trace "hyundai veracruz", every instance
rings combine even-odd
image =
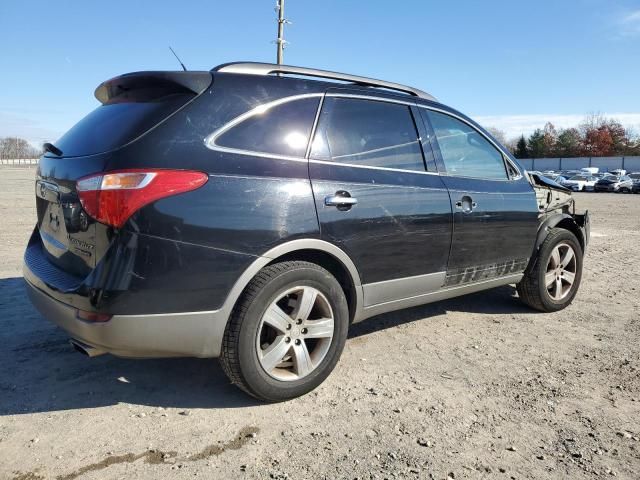
[[[420,90],[393,83],[320,70],[255,63],[231,63],[206,72],[139,72],[119,76],[101,84],[94,93],[101,104],[62,137],[40,158],[35,186],[38,221],[24,255],[24,274],[31,300],[44,316],[68,332],[75,347],[90,356],[108,353],[125,357],[218,357],[231,381],[259,400],[279,401],[305,394],[320,384],[332,371],[345,345],[349,325],[375,315],[514,283],[521,299],[532,308],[548,312],[561,310],[572,302],[580,284],[584,252],[589,238],[589,214],[576,214],[570,191],[543,177],[525,172],[505,148],[472,120]]]

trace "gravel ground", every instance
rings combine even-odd
[[[321,387],[303,398],[276,405],[259,405],[228,383],[215,359],[127,360],[106,355],[89,360],[73,351],[64,333],[43,320],[27,302],[21,279],[21,255],[35,220],[32,169],[0,169],[0,214],[5,226],[0,233],[0,470],[2,479],[222,478],[226,479],[373,478],[640,478],[640,276],[640,195],[576,194],[578,206],[592,212],[592,234],[581,290],[572,307],[554,314],[536,313],[519,304],[512,286],[377,317],[351,328],[349,341],[338,367]]]

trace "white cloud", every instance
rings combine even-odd
[[[634,11],[628,12],[620,16],[618,20],[617,25],[620,30],[620,34],[624,36],[631,36],[640,35],[640,10],[636,10]]]
[[[543,128],[547,122],[552,122],[557,129],[565,128],[576,127],[585,119],[586,115],[576,114],[563,115],[551,114],[536,114],[534,115],[509,115],[477,116],[473,118],[484,127],[494,127],[504,131],[507,139],[518,137],[521,135],[529,136],[536,128]],[[615,119],[622,123],[625,127],[640,131],[640,113],[604,113],[601,115],[607,118]]]

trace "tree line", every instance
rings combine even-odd
[[[509,148],[516,158],[557,158],[622,156],[640,156],[640,138],[633,130],[626,128],[617,120],[608,118],[598,114],[588,116],[578,127],[558,129],[549,121],[542,129],[537,129],[527,137],[523,135],[518,138],[506,140],[503,132],[498,129],[492,128],[487,128],[496,138]]]
[[[516,158],[559,158],[618,156],[640,156],[640,136],[632,130],[625,127],[617,120],[608,118],[598,114],[589,115],[579,126],[563,129],[557,129],[550,121],[541,129],[537,129],[527,137],[523,135],[514,139],[507,139],[503,131],[492,127],[486,129],[513,153]],[[25,139],[17,137],[0,138],[0,159],[12,159],[39,158],[43,153],[42,148],[37,148]]]
[[[31,143],[24,139],[17,137],[6,137],[4,138],[0,138],[0,159],[22,159],[37,158],[41,156],[44,150],[34,147]]]

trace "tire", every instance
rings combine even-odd
[[[344,292],[336,279],[325,269],[315,264],[303,261],[287,261],[267,266],[258,273],[245,289],[233,311],[225,331],[220,361],[223,369],[230,380],[248,394],[262,401],[271,402],[283,401],[304,395],[319,386],[333,370],[343,350],[346,341],[349,323],[349,311]],[[326,338],[329,316],[333,315],[333,332],[331,338]],[[304,300],[312,297],[314,304],[304,312]],[[324,337],[306,338],[323,333]],[[324,326],[322,332],[318,328],[321,322]],[[274,363],[275,358],[280,358],[280,363]],[[284,357],[279,354],[285,351]]]
[[[564,309],[572,302],[579,288],[582,274],[583,260],[583,254],[582,249],[575,235],[570,231],[560,228],[551,230],[539,249],[537,257],[527,270],[523,278],[517,286],[517,290],[520,298],[525,304],[534,309],[544,312],[552,312]],[[551,258],[555,250],[559,246],[560,260],[564,259],[564,252],[571,248],[574,254],[568,265],[564,265],[560,262],[566,269],[559,267],[554,268],[555,261]],[[568,284],[570,277],[573,269],[573,282]],[[548,280],[555,278],[551,285],[547,288]],[[559,280],[560,288],[556,287]]]

